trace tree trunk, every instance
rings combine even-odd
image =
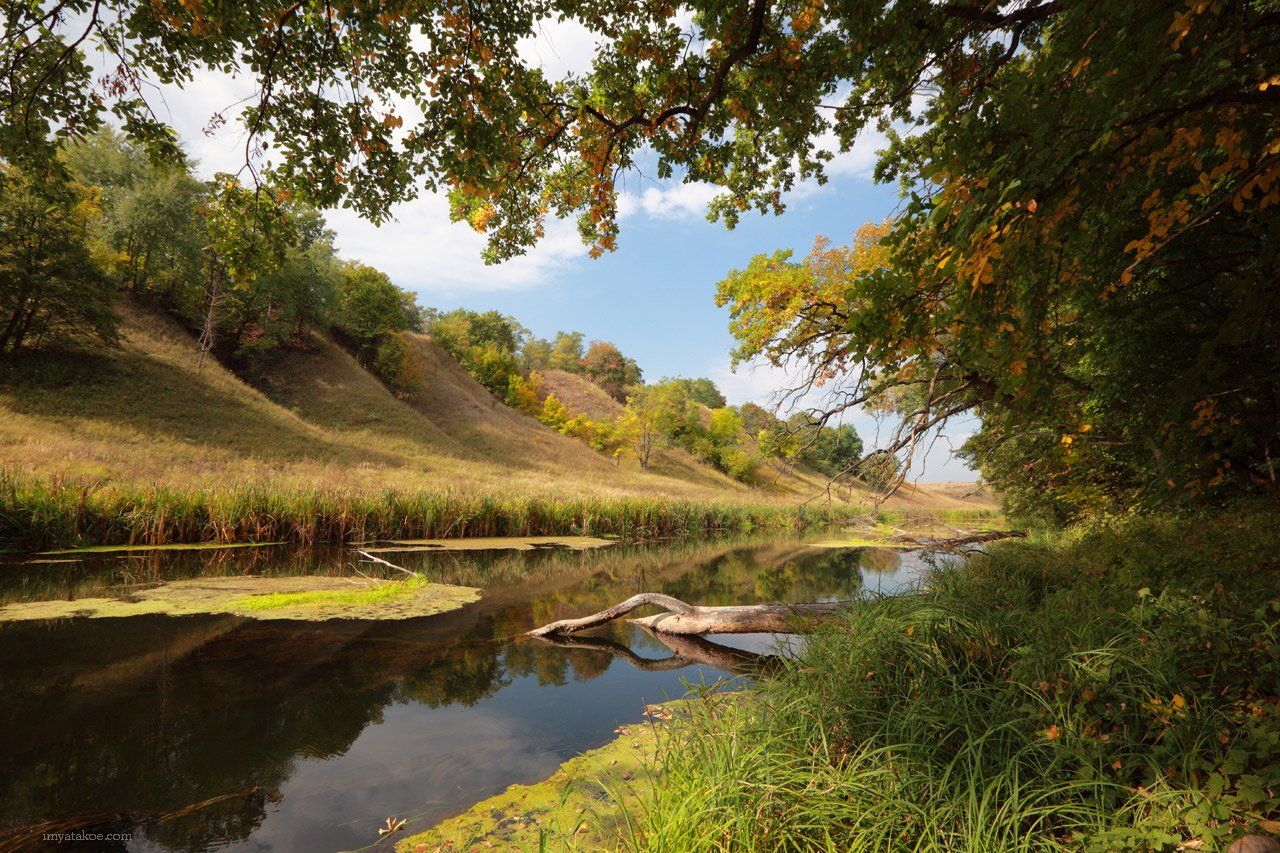
[[[793,633],[811,630],[815,624],[838,618],[854,602],[846,601],[800,604],[770,604],[711,607],[694,606],[660,593],[640,593],[616,605],[586,617],[556,621],[528,633],[532,636],[545,638],[572,634],[611,622],[642,606],[653,605],[665,608],[668,612],[631,620],[635,624],[660,634],[689,635],[749,633]]]

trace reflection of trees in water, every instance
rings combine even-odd
[[[902,566],[902,555],[898,550],[889,548],[864,548],[859,551],[860,567],[866,571],[878,573],[888,573],[895,572]]]
[[[231,798],[177,819],[133,828],[159,845],[187,849],[247,838],[264,819],[266,803],[293,773],[297,758],[339,756],[394,701],[414,701],[433,708],[475,704],[493,696],[515,678],[531,677],[551,686],[597,678],[611,666],[615,655],[607,648],[560,648],[511,640],[538,624],[595,609],[645,588],[712,605],[765,600],[797,601],[855,591],[859,576],[852,552],[821,551],[796,544],[736,545],[701,542],[669,548],[489,555],[491,577],[514,577],[519,562],[529,571],[520,586],[489,591],[479,604],[430,619],[383,623],[334,622],[317,624],[249,621],[232,618],[91,620],[0,625],[0,685],[8,714],[0,736],[0,768],[11,788],[0,807],[0,827],[89,813],[135,812],[141,819],[258,785],[264,795]],[[605,636],[663,650],[663,643],[619,625]],[[455,578],[474,577],[484,555],[468,553],[453,561]],[[246,565],[218,553],[209,571],[234,572]],[[159,559],[146,570],[169,573],[172,564]]]

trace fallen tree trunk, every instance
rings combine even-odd
[[[734,606],[704,607],[691,605],[670,596],[658,593],[640,593],[620,603],[590,616],[554,622],[529,632],[534,637],[545,637],[572,634],[611,622],[642,606],[653,605],[665,608],[667,612],[632,620],[635,624],[658,633],[683,635],[754,633],[795,633],[813,629],[813,625],[837,617],[854,602],[845,601],[799,604],[769,604]]]

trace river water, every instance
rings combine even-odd
[[[687,686],[735,678],[736,662],[781,650],[779,638],[762,635],[719,637],[679,654],[626,623],[598,630],[574,646],[559,647],[521,639],[523,632],[552,620],[592,612],[641,591],[659,591],[699,604],[829,600],[900,591],[919,579],[925,559],[915,552],[815,548],[802,541],[724,540],[587,550],[413,552],[383,555],[434,580],[484,588],[481,601],[444,615],[390,622],[331,621],[311,623],[254,620],[229,616],[163,617],[0,623],[0,846],[49,830],[130,834],[116,847],[140,850],[350,850],[371,844],[388,815],[408,818],[407,832],[419,831],[515,783],[543,780],[564,760],[610,741],[617,726],[642,720],[646,703],[680,697]],[[0,562],[0,603],[110,595],[169,579],[230,574],[351,574],[359,557],[347,549],[270,548],[6,558]]]

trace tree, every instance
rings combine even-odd
[[[432,317],[428,326],[429,333],[434,341],[458,360],[490,392],[502,399],[506,400],[513,377],[520,376],[521,368],[519,353],[529,333],[515,320],[496,311],[477,312],[461,308]]]
[[[388,333],[420,331],[420,319],[417,307],[412,295],[395,286],[386,274],[372,267],[356,262],[349,262],[341,268],[333,317],[334,328],[361,353],[372,354]]]
[[[579,332],[558,332],[554,339],[549,359],[549,366],[553,369],[576,373],[582,371],[582,362],[584,355],[584,335]]]
[[[641,382],[641,371],[635,361],[626,357],[610,342],[592,341],[581,363],[583,372],[598,386],[616,400],[621,401],[626,400],[626,389]]]
[[[542,413],[544,407],[542,390],[543,384],[543,376],[535,370],[529,373],[527,378],[517,374],[510,376],[506,400],[507,404],[521,413],[536,417]]]
[[[153,164],[144,152],[112,129],[105,129],[63,147],[61,156],[78,182],[99,188],[103,214],[96,224],[105,271],[133,296],[148,295],[173,309],[199,299],[202,253],[205,240],[198,212],[204,200],[205,187],[190,174],[185,162]]]
[[[553,351],[552,344],[547,340],[531,336],[523,343],[520,353],[521,368],[526,373],[533,371],[543,371],[550,369]]]
[[[711,409],[723,408],[728,402],[713,381],[707,378],[685,379],[675,379],[684,385],[691,400]]]
[[[116,319],[112,306],[113,287],[91,258],[88,247],[91,223],[96,213],[96,199],[83,186],[73,183],[54,163],[42,174],[33,174],[13,166],[0,165],[0,354],[15,352],[32,344],[53,345],[70,341],[96,340],[108,344],[117,340]]]
[[[655,451],[670,441],[670,437],[686,417],[687,398],[678,383],[665,383],[657,385],[635,387],[627,398],[625,408],[618,421],[619,440],[631,448],[642,469],[647,469]]]

